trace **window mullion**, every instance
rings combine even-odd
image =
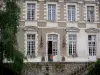
[[[72,7],[71,9],[71,22],[72,20]]]
[[[52,18],[53,14],[53,6],[51,4],[51,20],[53,20],[53,16]]]
[[[71,40],[72,47],[71,49],[72,51],[71,50],[72,53],[71,54],[73,55],[73,40]]]

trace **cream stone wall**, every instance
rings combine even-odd
[[[36,14],[36,20],[34,21],[27,21],[26,18],[27,15],[26,8],[27,10],[26,5],[26,1],[28,1],[28,0],[24,1],[25,0],[21,0],[19,3],[21,9],[20,20],[20,24],[17,37],[18,39],[19,50],[23,53],[25,53],[26,49],[25,48],[25,43],[23,42],[27,41],[23,38],[25,37],[24,34],[28,31],[36,32],[37,36],[38,34],[37,41],[38,41],[37,46],[37,54],[36,59],[35,57],[32,61],[31,58],[29,61],[33,62],[33,61],[37,62],[41,62],[41,58],[46,55],[46,52],[47,48],[46,50],[47,45],[46,40],[47,42],[46,38],[46,34],[51,33],[55,33],[59,34],[60,40],[58,41],[60,41],[59,45],[61,46],[59,48],[60,52],[60,60],[61,62],[61,58],[63,55],[66,59],[66,62],[74,62],[72,61],[78,62],[85,61],[89,61],[88,58],[89,57],[88,54],[88,46],[86,45],[87,43],[87,35],[88,35],[85,31],[86,29],[91,28],[95,28],[99,30],[100,30],[100,12],[99,14],[100,9],[99,4],[95,1],[96,2],[92,1],[86,1],[86,2],[83,0],[78,1],[78,0],[74,1],[76,0],[46,0],[47,1],[43,0],[38,0],[40,1],[33,0],[29,0],[35,2],[37,3],[36,6],[37,6],[36,11],[37,9]],[[67,46],[68,44],[68,40],[65,40],[66,46],[64,47],[62,47],[63,39],[63,37],[68,38],[68,37],[64,36],[68,34],[69,33],[65,30],[70,27],[75,27],[81,30],[80,31],[78,34],[77,39],[78,37],[78,42],[77,42],[79,46],[79,48],[77,49],[79,56],[75,58],[69,57],[68,56],[68,50]],[[85,4],[92,4],[96,5],[96,19],[97,21],[93,23],[87,23],[86,20],[86,8]],[[48,21],[47,18],[47,3],[49,2],[53,2],[57,4],[57,21]],[[77,5],[77,10],[76,19],[78,19],[74,22],[67,22],[67,7],[66,2],[67,4],[70,3],[68,4],[75,3],[73,4]],[[43,43],[43,47],[40,47],[40,43],[41,37],[42,36]],[[97,54],[97,58],[98,58],[100,57],[100,54]],[[100,51],[99,52],[99,48],[98,46],[97,52],[99,53]],[[93,58],[93,62],[94,61],[97,59],[95,58]],[[35,29],[34,31],[34,28],[37,28],[37,30]],[[100,37],[96,37],[99,39]],[[84,50],[85,52],[83,55]],[[25,29],[26,27],[26,31]],[[100,34],[99,32],[98,34]],[[81,44],[82,43],[84,44]]]
[[[78,27],[81,28],[86,28],[86,23],[78,23]]]
[[[44,6],[45,2],[41,1],[39,3],[39,9],[38,10],[40,11],[36,12],[39,14],[37,16],[39,17],[38,20],[44,20]]]
[[[84,14],[83,16],[84,12],[84,4],[83,3],[79,3],[79,21],[84,21]]]
[[[60,2],[58,3],[59,7],[59,11],[58,9],[59,13],[58,11],[59,16],[58,17],[58,21],[66,21],[64,18],[64,13],[65,15],[64,11],[64,7],[65,3],[64,2]]]

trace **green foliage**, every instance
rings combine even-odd
[[[100,75],[100,60],[98,60],[98,61],[94,63],[89,67],[89,71],[87,75]]]
[[[22,69],[23,65],[23,61],[24,55],[19,51],[18,50],[17,37],[17,33],[19,24],[19,20],[20,16],[19,18],[20,13],[20,9],[17,4],[17,0],[4,0],[5,8],[5,10],[0,10],[0,61],[1,65],[3,63],[3,59],[6,58],[8,59],[6,60],[10,60],[14,62],[13,65],[12,69],[16,72],[20,72]]]

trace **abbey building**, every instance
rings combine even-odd
[[[88,62],[95,61],[100,58],[100,4],[99,0],[21,0],[19,3],[20,8],[21,8],[19,32],[18,33],[18,39],[19,49],[22,53],[26,54],[25,55],[28,59],[29,60],[24,62]]]

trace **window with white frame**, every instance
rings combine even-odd
[[[35,3],[27,3],[27,20],[35,20],[35,10],[36,12],[35,7],[36,6]]]
[[[77,38],[76,34],[70,34],[68,35],[69,41],[68,39],[69,43],[68,47],[69,45],[69,56],[76,55],[76,50],[77,42]]]
[[[27,34],[27,56],[33,58],[31,57],[35,57],[35,34]]]
[[[94,22],[95,18],[95,11],[94,13],[95,9],[94,11],[94,6],[87,6],[87,21],[90,22]]]
[[[89,56],[95,56],[96,54],[96,35],[88,35],[88,42],[89,52]]]
[[[76,12],[75,9],[76,11],[75,6],[76,5],[68,5],[68,21],[70,22],[74,22],[75,21],[75,17],[76,15],[75,16]]]
[[[56,19],[56,4],[48,4],[48,20],[55,21]]]

